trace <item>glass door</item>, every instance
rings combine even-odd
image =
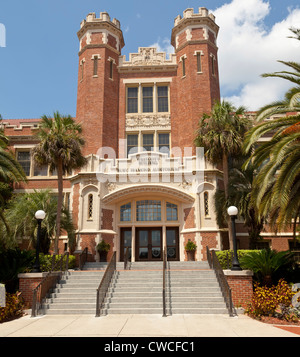
[[[179,238],[178,240],[179,235],[179,231],[178,227],[167,227],[166,229],[167,257],[168,260],[178,261],[179,259]]]
[[[132,242],[132,229],[130,228],[121,228],[121,246],[120,257],[120,261],[124,261],[125,253],[128,246],[129,249],[129,260],[131,260]]]
[[[161,228],[136,228],[137,235],[136,244],[136,260],[146,260],[144,261],[161,260],[162,258],[162,232]]]

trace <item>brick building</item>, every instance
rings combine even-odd
[[[79,45],[78,87],[76,120],[82,124],[85,141],[84,153],[88,159],[88,165],[64,180],[65,203],[70,207],[77,230],[77,250],[88,248],[93,260],[100,260],[95,247],[102,239],[111,244],[111,249],[108,258],[116,251],[118,260],[123,260],[125,247],[131,247],[131,261],[146,260],[161,260],[163,247],[167,247],[168,260],[186,260],[185,244],[189,239],[197,244],[196,260],[206,260],[206,246],[219,249],[228,248],[227,233],[219,229],[216,222],[212,199],[216,189],[222,182],[222,170],[204,161],[203,152],[192,145],[200,116],[205,112],[209,112],[215,100],[220,99],[217,47],[218,26],[213,15],[204,8],[199,8],[198,12],[188,9],[175,19],[170,39],[175,51],[168,57],[151,47],[140,47],[137,53],[131,53],[128,60],[120,53],[125,44],[119,20],[111,19],[108,13],[101,13],[99,18],[92,12],[81,23],[78,33]],[[57,192],[56,176],[47,167],[41,168],[35,167],[30,151],[37,143],[33,136],[38,127],[39,119],[17,120],[3,120],[4,132],[10,139],[10,144],[28,177],[28,184],[15,187],[17,192],[30,192],[34,189],[50,188]],[[247,248],[248,235],[240,222],[238,234],[240,248]],[[59,245],[61,251],[67,248],[67,238],[62,235]]]

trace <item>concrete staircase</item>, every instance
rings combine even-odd
[[[168,262],[166,277],[166,299],[167,315],[176,314],[228,314],[227,309],[214,273],[209,267],[207,262]],[[124,263],[117,263],[117,270],[114,276],[101,314],[162,314],[163,310],[162,291],[162,262],[137,262],[129,264],[130,270],[124,270]],[[96,292],[105,270],[107,263],[87,263],[82,271],[71,271],[64,276],[44,305],[43,312],[47,314],[86,314],[95,315],[96,307]]]

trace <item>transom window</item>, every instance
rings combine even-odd
[[[178,219],[178,213],[177,206],[178,205],[167,202],[166,206],[167,220],[168,221],[177,221]]]
[[[137,201],[136,204],[136,217],[137,221],[160,221],[161,219],[161,201],[155,200],[144,200],[142,201]]]
[[[136,213],[136,222],[149,221],[162,221],[162,202],[159,200],[140,200],[135,202],[129,202],[120,206],[120,222],[130,222],[132,219],[131,211],[135,209]],[[165,206],[165,213],[166,221],[178,221],[178,206],[175,204],[170,202],[166,202],[164,208]]]
[[[127,204],[122,205],[120,209],[120,220],[123,221],[131,221],[131,203],[127,203]]]

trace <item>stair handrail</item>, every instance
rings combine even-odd
[[[69,252],[65,252],[61,257],[55,264],[52,264],[51,268],[47,274],[37,286],[33,291],[33,296],[31,312],[31,317],[36,317],[42,305],[43,300],[49,292],[49,291],[55,287],[57,283],[61,278],[64,272],[68,271],[69,257]],[[65,256],[66,260],[64,261]]]
[[[167,258],[167,254],[165,248],[163,251],[163,288],[162,292],[163,304],[163,315],[161,316],[165,317],[167,316],[166,313],[166,272]]]
[[[79,258],[79,269],[82,270],[84,266],[88,259],[88,247],[87,247],[80,253]]]
[[[129,247],[126,247],[126,249],[124,259],[124,270],[127,270],[128,269],[129,255]]]
[[[116,251],[115,251],[108,265],[102,278],[98,288],[97,289],[96,310],[96,317],[100,317],[101,311],[101,309],[104,303],[105,298],[109,288],[112,278],[116,270]]]
[[[220,287],[224,298],[225,300],[226,306],[231,317],[235,315],[232,297],[232,292],[230,287],[224,274],[223,270],[216,254],[214,250],[210,251],[208,247],[206,247],[207,253],[207,259],[210,266],[215,272]]]

